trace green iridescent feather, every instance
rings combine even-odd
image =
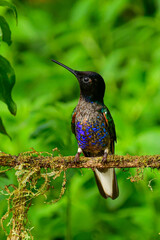
[[[113,139],[113,141],[117,141],[116,133],[115,129],[115,125],[113,119],[109,110],[106,106],[102,108],[101,111],[103,113],[105,113],[106,118],[108,121],[109,130],[111,139]]]

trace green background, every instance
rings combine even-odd
[[[62,62],[75,70],[94,71],[102,75],[106,83],[105,103],[110,110],[115,122],[117,135],[116,154],[129,154],[134,155],[159,154],[160,146],[160,1],[142,0],[137,1],[125,0],[90,0],[64,1],[60,0],[52,1],[29,1],[14,1],[18,11],[19,19],[17,26],[9,10],[4,9],[0,10],[6,17],[12,31],[12,44],[9,48],[6,43],[2,43],[0,48],[1,54],[9,60],[14,68],[16,75],[16,84],[13,90],[13,98],[17,105],[17,113],[16,117],[10,115],[5,104],[0,101],[0,112],[8,132],[12,138],[12,142],[6,135],[0,135],[0,150],[12,154],[17,154],[24,151],[28,151],[32,147],[39,151],[50,151],[57,146],[63,155],[75,155],[77,148],[77,143],[70,129],[71,113],[78,101],[79,93],[79,87],[76,78],[66,70],[51,62],[52,58]],[[159,171],[147,169],[144,173],[144,179],[138,182],[130,182],[129,177],[135,174],[135,170],[117,170],[117,175],[120,192],[119,198],[113,201],[109,199],[105,200],[99,194],[94,180],[94,176],[91,170],[67,170],[67,191],[60,201],[53,205],[44,204],[45,199],[41,197],[34,200],[28,214],[29,218],[29,227],[34,226],[32,233],[35,240],[59,240],[63,239],[86,240],[94,239],[101,240],[107,239],[118,240],[136,240],[141,239],[152,240],[160,238],[160,180]],[[0,178],[0,187],[12,183],[17,184],[13,170],[7,173],[8,178]],[[7,204],[4,196],[0,196],[0,215],[2,216],[6,213]],[[55,197],[59,185],[58,181],[55,185],[55,190],[49,191],[48,196],[48,201]],[[2,231],[0,228],[0,239],[7,239]]]

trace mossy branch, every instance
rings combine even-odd
[[[60,169],[65,168],[63,169],[74,168],[108,168],[112,167],[119,168],[136,168],[143,167],[160,168],[160,155],[153,155],[135,156],[127,155],[123,156],[117,155],[108,155],[107,161],[105,164],[102,160],[102,157],[95,157],[91,158],[87,157],[80,157],[80,161],[75,163],[74,160],[74,156],[63,156],[59,155],[54,157],[53,154],[42,152],[31,151],[31,152],[22,153],[16,156],[7,154],[1,152],[0,155],[0,166],[3,166],[14,167],[20,164],[25,164],[26,167],[52,168],[56,169]]]
[[[59,196],[52,200],[50,203],[55,203],[61,198],[65,191],[66,187],[66,173],[65,171],[69,168],[108,168],[112,167],[119,168],[137,168],[137,174],[141,174],[141,170],[139,173],[139,168],[149,167],[154,168],[160,168],[160,155],[146,156],[132,156],[128,155],[122,156],[114,155],[109,155],[105,164],[102,160],[102,157],[97,157],[91,158],[81,157],[79,162],[74,163],[74,156],[54,156],[54,152],[58,149],[53,149],[53,153],[43,152],[38,152],[33,149],[32,151],[21,153],[17,156],[3,153],[4,152],[0,152],[0,166],[4,166],[9,167],[9,169],[0,171],[1,172],[7,171],[12,168],[16,169],[15,174],[17,178],[17,185],[10,184],[1,190],[1,194],[7,195],[8,209],[4,216],[1,219],[1,225],[7,236],[7,240],[11,240],[12,239],[16,240],[23,239],[33,239],[31,231],[31,228],[28,227],[28,218],[27,214],[30,207],[33,199],[41,195],[47,198],[47,193],[49,189],[54,189],[54,185],[52,187],[51,180],[52,180],[54,184],[54,180],[59,177],[63,174],[63,178],[61,178],[61,184],[59,188]],[[135,181],[135,177],[130,177],[131,182]],[[39,186],[39,179],[43,180]],[[43,169],[41,172],[41,167]],[[9,227],[9,230],[6,228]]]

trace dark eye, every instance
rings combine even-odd
[[[86,77],[84,77],[83,80],[84,83],[88,83],[90,80],[90,78]]]

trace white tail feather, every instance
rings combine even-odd
[[[115,173],[115,169],[113,168],[107,168],[109,169],[105,169],[105,171],[100,171],[97,169],[95,169],[95,174],[98,179],[98,182],[100,183],[102,190],[103,188],[104,193],[106,196],[107,197],[112,197],[110,198],[115,199],[118,195],[119,194],[116,178]]]

